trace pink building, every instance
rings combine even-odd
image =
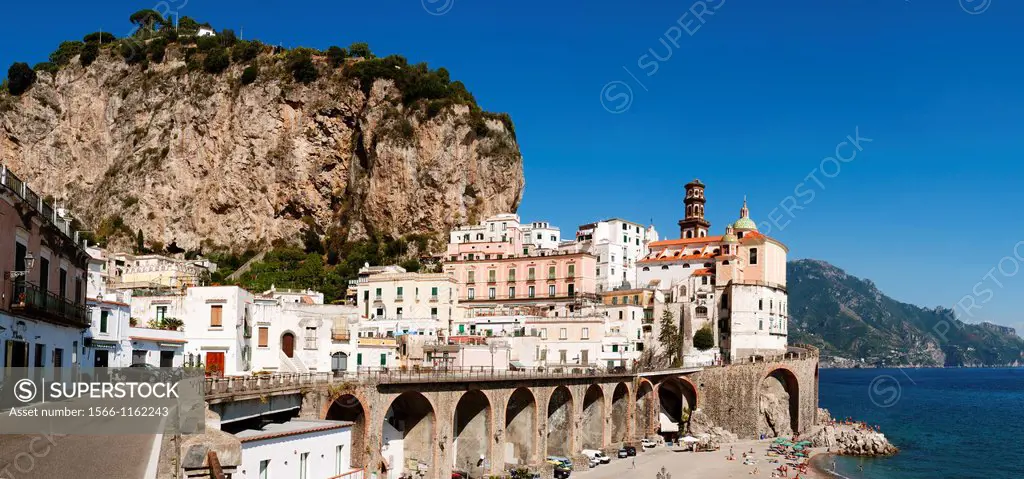
[[[50,377],[57,375],[60,369],[80,364],[79,353],[85,344],[84,332],[90,325],[86,304],[86,274],[90,258],[67,221],[8,169],[0,166],[0,281],[2,285],[0,301],[0,380],[6,367],[34,368],[37,373]]]
[[[444,270],[455,277],[459,284],[460,295],[458,301],[467,307],[504,304],[546,304],[571,301],[585,297],[594,297],[596,290],[596,257],[587,253],[564,253],[525,256],[517,255],[485,258],[463,259],[447,262]]]

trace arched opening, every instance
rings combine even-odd
[[[794,373],[787,369],[780,368],[773,371],[762,380],[759,397],[759,409],[758,434],[764,434],[768,437],[778,437],[789,436],[799,431],[799,386],[798,381]]]
[[[510,397],[507,405],[505,419],[505,439],[504,452],[505,462],[509,464],[528,464],[534,461],[535,451],[534,447],[537,427],[537,407],[535,397],[528,388],[517,388]]]
[[[569,456],[573,449],[570,443],[572,439],[573,413],[573,400],[570,390],[564,386],[559,386],[552,392],[547,409],[547,455]]]
[[[478,389],[464,394],[456,406],[454,415],[453,426],[454,452],[453,450],[454,468],[464,470],[472,477],[482,477],[484,472],[481,457],[485,458],[490,456],[488,452],[489,440],[491,433],[491,410],[488,398]]]
[[[384,417],[381,432],[383,469],[389,479],[396,479],[404,474],[416,474],[420,466],[430,469],[433,465],[433,452],[436,448],[434,436],[435,413],[431,404],[423,395],[417,392],[406,392],[397,397],[391,404]],[[413,470],[405,470],[411,466]]]
[[[667,440],[675,440],[686,433],[690,415],[695,408],[697,400],[695,391],[690,383],[675,377],[670,377],[661,383],[658,388],[659,412],[659,433]]]
[[[366,412],[360,401],[354,396],[350,394],[344,394],[334,400],[327,412],[325,419],[339,421],[350,421],[354,423],[352,429],[351,450],[346,451],[350,456],[350,463],[353,468],[366,467],[365,441],[366,427]]]
[[[332,372],[337,373],[342,373],[348,371],[348,355],[343,352],[334,352],[331,357],[331,368]]]
[[[637,390],[635,398],[635,435],[641,438],[645,437],[650,433],[651,429],[650,419],[652,415],[651,407],[653,400],[653,389],[650,383],[646,381],[641,381]]]
[[[624,383],[619,383],[613,392],[611,414],[611,443],[616,444],[626,441],[627,435],[628,407],[628,386]]]
[[[287,332],[282,335],[281,340],[281,348],[285,355],[289,358],[293,358],[295,338],[294,334],[290,332]]]
[[[584,395],[583,406],[583,415],[581,429],[581,441],[582,449],[601,449],[603,446],[604,424],[606,415],[604,405],[604,395],[600,386],[596,385],[590,385]]]

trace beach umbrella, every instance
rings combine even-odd
[[[779,438],[778,438],[773,442],[776,444],[780,444],[787,441],[786,440],[786,439],[781,437]]]
[[[696,438],[692,436],[687,436],[683,438],[682,437],[682,441],[686,443],[695,443],[700,441]]]

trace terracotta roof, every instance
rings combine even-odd
[[[131,336],[130,339],[135,340],[141,340],[158,342],[175,343],[180,343],[182,344],[187,343],[187,340],[181,339],[157,338],[136,336]]]
[[[709,276],[713,275],[713,271],[712,270],[707,268],[702,268],[704,269],[699,269],[694,271],[691,275],[694,276]]]
[[[650,243],[648,247],[666,246],[692,244],[720,242],[724,238],[720,235],[718,236],[711,236],[695,238],[691,238],[668,240],[664,240]]]

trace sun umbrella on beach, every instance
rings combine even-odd
[[[687,436],[683,438],[682,437],[682,441],[689,444],[689,443],[693,443],[700,442],[700,440],[692,436]]]

